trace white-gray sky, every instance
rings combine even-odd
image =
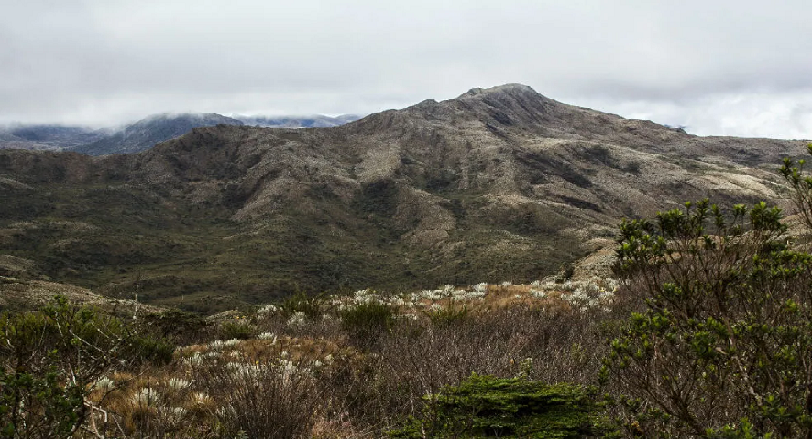
[[[635,0],[484,1],[474,0],[227,0],[0,0],[0,122],[57,123],[104,125],[130,121],[155,112],[207,112],[257,114],[366,113],[408,106],[427,98],[448,99],[473,88],[519,81],[558,101],[674,125],[684,125],[693,133],[812,139],[812,3],[807,0],[685,0],[679,1]]]

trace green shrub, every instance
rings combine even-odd
[[[641,220],[622,223],[618,272],[625,277],[627,288],[623,295],[637,300],[639,312],[632,313],[621,336],[614,339],[602,373],[618,396],[617,417],[630,435],[639,434],[649,437],[743,437],[808,437],[812,432],[812,371],[807,364],[812,355],[812,255],[787,249],[780,210],[760,203],[750,209],[738,204],[728,214],[706,201],[658,214],[656,222]]]
[[[24,372],[7,372],[0,368],[0,438],[11,439],[34,437],[69,437],[82,422],[85,415],[84,399],[85,393],[82,387],[69,383],[63,386],[61,377],[56,368],[51,368],[45,373],[39,376]]]
[[[431,321],[432,325],[439,327],[448,327],[460,324],[464,322],[469,318],[470,314],[469,310],[464,306],[460,307],[450,306],[446,306],[435,310],[426,311],[425,313]]]
[[[304,313],[306,317],[311,318],[311,319],[320,317],[323,311],[325,297],[323,294],[311,296],[306,295],[305,293],[300,292],[286,298],[281,306],[283,312],[286,317],[289,317],[298,312]]]
[[[489,437],[512,438],[570,438],[593,437],[604,434],[598,407],[590,390],[582,386],[563,383],[552,385],[521,378],[503,379],[473,374],[458,386],[447,386],[441,392],[424,397],[425,405],[422,418],[410,420],[405,427],[387,432],[391,438],[478,438]]]
[[[174,309],[171,309],[160,313],[146,314],[143,318],[139,316],[139,321],[143,322],[156,336],[168,339],[179,345],[184,345],[197,344],[212,337],[210,329],[213,325],[201,316],[197,314]]]
[[[219,338],[226,340],[234,339],[245,340],[255,337],[258,332],[256,326],[252,325],[245,321],[227,321],[220,326],[218,331],[219,333]]]
[[[812,229],[812,175],[805,169],[806,161],[802,160],[795,161],[790,158],[784,158],[782,166],[779,171],[790,186],[791,188],[791,198],[795,206],[801,214],[808,231]],[[812,143],[807,145],[807,152],[812,154]]]
[[[58,296],[40,311],[0,315],[0,437],[19,438],[68,437],[81,426],[90,411],[83,403],[93,382],[116,367],[128,351],[131,334],[121,321],[90,308],[71,305],[65,298]]]
[[[176,347],[169,339],[162,337],[150,335],[138,335],[132,337],[126,353],[125,357],[130,359],[132,365],[138,365],[147,363],[156,366],[168,365],[172,361],[174,351]]]
[[[389,330],[394,322],[395,311],[392,306],[375,301],[370,301],[338,312],[342,322],[342,326],[349,334],[351,343],[363,348],[369,348],[375,344],[381,335]]]

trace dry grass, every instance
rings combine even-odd
[[[548,285],[499,285],[477,286],[486,293],[480,297],[460,299],[465,294],[445,292],[451,297],[435,297],[436,293],[425,292],[411,300],[362,294],[347,298],[326,298],[322,315],[295,323],[281,310],[220,316],[218,324],[235,321],[256,327],[257,338],[245,340],[213,340],[177,348],[171,365],[115,373],[100,381],[88,399],[103,411],[96,411],[88,425],[117,437],[232,438],[243,430],[249,437],[286,438],[376,438],[409,416],[418,415],[424,394],[436,392],[446,385],[455,385],[473,373],[510,377],[522,374],[544,381],[594,384],[605,347],[602,321],[613,318],[599,307],[576,311],[568,297],[578,292],[574,284]],[[374,344],[351,338],[341,323],[339,310],[370,300],[390,301],[397,317],[391,327],[381,327]],[[108,414],[108,424],[103,423],[104,411]]]

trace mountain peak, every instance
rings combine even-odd
[[[509,83],[507,84],[501,85],[489,88],[473,88],[459,96],[458,99],[462,99],[472,97],[495,94],[531,94],[536,95],[538,94],[534,89],[529,86],[517,83]]]

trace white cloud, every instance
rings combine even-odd
[[[0,27],[0,121],[111,123],[164,111],[266,112],[272,114],[366,112],[406,106],[428,98],[452,98],[472,87],[485,87],[519,81],[554,99],[627,115],[649,115],[657,122],[685,124],[699,133],[812,138],[809,116],[812,67],[805,54],[812,53],[812,27],[805,22],[812,12],[812,4],[799,0],[771,2],[717,0],[672,2],[579,0],[559,1],[396,0],[381,2],[369,0],[321,1],[234,0],[227,2],[195,0],[146,0],[4,1]]]
[[[795,139],[812,139],[812,91],[785,93],[774,92],[770,93],[723,93],[706,95],[689,101],[645,100],[626,101],[620,102],[601,99],[583,99],[578,105],[598,108],[630,118],[652,120],[658,123],[684,127],[688,132],[701,135],[726,135],[746,137],[765,137]]]

